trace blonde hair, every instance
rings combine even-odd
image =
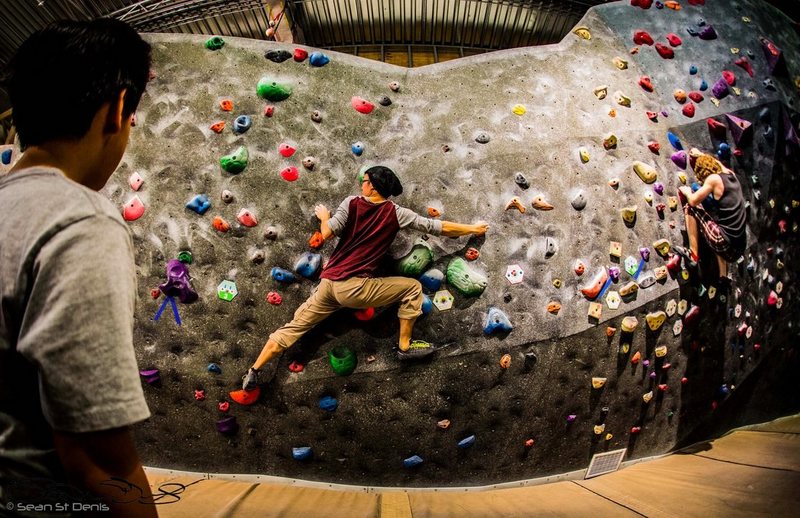
[[[694,171],[698,181],[702,183],[712,174],[721,174],[724,170],[722,165],[714,156],[707,154],[703,154],[697,158],[694,167]]]

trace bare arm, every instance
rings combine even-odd
[[[333,234],[328,224],[328,220],[330,219],[330,212],[325,205],[321,204],[315,205],[315,215],[319,218],[320,222],[320,231],[324,239],[326,240],[333,236]]]
[[[111,515],[122,517],[135,517],[156,518],[158,514],[154,505],[149,484],[136,452],[129,429],[125,427],[100,432],[76,433],[53,432],[55,448],[64,467],[70,483],[103,499],[111,508]]]
[[[489,227],[488,223],[481,221],[475,224],[463,224],[442,220],[442,235],[449,237],[459,237],[472,234],[479,236],[485,234]]]
[[[679,189],[684,196],[691,207],[695,207],[701,204],[708,196],[710,194],[715,191],[716,186],[725,189],[718,175],[710,175],[705,181],[698,191],[692,192],[690,187],[686,186],[681,186]],[[722,197],[720,192],[718,197]]]

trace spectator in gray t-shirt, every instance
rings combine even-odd
[[[89,509],[110,511],[116,516],[156,516],[150,489],[127,427],[150,416],[141,388],[132,343],[132,332],[136,285],[131,236],[114,205],[95,191],[102,188],[121,160],[128,141],[132,117],[146,85],[150,64],[150,46],[129,26],[113,19],[84,22],[59,22],[31,36],[18,50],[6,79],[18,135],[25,154],[5,177],[0,177],[0,509],[12,515],[35,509],[64,516],[60,510],[75,510],[74,504],[95,504]]]

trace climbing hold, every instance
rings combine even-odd
[[[673,96],[678,103],[683,103],[687,100],[687,95],[685,91],[681,89],[677,89],[673,92]]]
[[[256,386],[255,390],[248,391],[242,390],[238,390],[229,392],[229,397],[235,402],[240,405],[244,406],[248,406],[253,404],[259,399],[261,391],[260,387]]]
[[[579,157],[582,163],[588,163],[590,159],[590,157],[587,149],[582,147],[580,147],[578,153],[579,151]]]
[[[649,261],[650,255],[650,249],[647,247],[640,247],[639,250],[640,255],[644,261]]]
[[[703,95],[696,91],[693,91],[688,94],[688,96],[693,102],[698,103],[702,102],[704,99]]]
[[[276,292],[272,291],[267,294],[266,299],[270,305],[280,305],[282,302],[282,298],[280,294]]]
[[[714,136],[719,139],[724,139],[726,136],[726,126],[722,123],[713,118],[708,118],[707,123],[710,133]]]
[[[393,81],[388,84],[388,85],[391,91],[398,92],[400,89],[400,83],[396,81]]]
[[[636,221],[637,211],[637,205],[623,207],[620,211],[623,221],[628,225],[634,225]]]
[[[313,457],[313,451],[311,447],[306,446],[304,447],[292,447],[292,456],[294,460],[307,460]]]
[[[296,181],[299,177],[299,173],[298,169],[294,166],[290,166],[285,168],[280,172],[280,176],[285,180],[291,182]]]
[[[656,43],[655,46],[656,50],[661,57],[665,59],[672,59],[674,56],[674,51],[669,47],[660,43]]]
[[[648,392],[644,394],[643,394],[642,398],[645,404],[649,403],[652,399],[654,395],[652,390]]]
[[[209,200],[207,195],[203,194],[201,195],[197,195],[190,200],[185,207],[196,212],[197,214],[202,215],[210,208],[211,204]]]
[[[603,147],[607,150],[612,149],[617,147],[618,141],[617,137],[613,133],[606,136],[603,141]]]
[[[614,94],[614,99],[616,103],[622,106],[629,107],[631,106],[631,99],[625,95],[620,91],[616,91]]]
[[[228,99],[223,99],[225,100],[221,100],[219,104],[221,109],[224,111],[229,112],[233,110],[233,103],[232,101]]]
[[[625,332],[631,333],[635,330],[638,325],[638,321],[636,317],[632,316],[627,316],[623,318],[621,325],[622,331]]]
[[[479,258],[480,253],[476,248],[470,247],[465,253],[465,258],[470,261],[473,261]]]
[[[330,62],[330,58],[322,52],[317,51],[310,54],[309,59],[309,65],[316,67],[322,67]]]
[[[621,272],[619,266],[609,266],[608,269],[608,274],[613,282],[618,282]],[[610,246],[610,255],[617,258],[621,257],[621,244],[617,242],[612,242],[612,246]]]
[[[231,174],[237,174],[242,172],[248,164],[249,156],[248,150],[245,146],[241,146],[232,153],[221,157],[220,162],[222,169]]]
[[[353,143],[351,146],[351,150],[353,154],[357,156],[361,156],[364,151],[364,144],[360,141]]]
[[[728,114],[726,114],[727,122],[731,132],[731,135],[736,145],[738,145],[752,137],[752,123],[744,119]]]
[[[581,289],[581,293],[589,300],[594,300],[599,294],[608,279],[608,274],[605,268],[601,268],[589,284],[585,287]]]
[[[291,145],[287,143],[281,143],[278,147],[279,152],[283,157],[288,158],[295,154],[296,149]]]
[[[667,316],[664,311],[658,311],[656,312],[648,313],[646,316],[646,320],[647,324],[651,331],[655,331],[661,327],[666,320]]]
[[[596,86],[593,90],[594,95],[600,100],[604,99],[607,95],[607,88],[609,88],[605,85]]]
[[[637,352],[631,357],[630,361],[633,365],[637,365],[641,360],[641,356],[642,356],[640,351],[636,351]]]
[[[325,396],[320,399],[318,404],[319,408],[325,411],[330,413],[335,412],[339,404],[338,400],[330,396]]]
[[[328,352],[329,362],[333,370],[337,375],[346,376],[352,373],[355,369],[358,362],[356,354],[349,348],[345,346],[337,346]]]
[[[572,32],[575,34],[580,38],[586,40],[591,40],[591,34],[588,28],[583,26],[575,28]]]
[[[243,226],[248,227],[252,227],[256,226],[258,222],[256,216],[250,211],[246,209],[241,209],[237,215],[237,219]]]
[[[219,216],[215,216],[212,221],[212,225],[214,229],[220,232],[226,232],[230,229],[230,225],[226,220]]]
[[[616,56],[618,57],[613,58],[612,62],[616,68],[620,70],[624,70],[628,68],[628,62],[624,59],[620,57]]]
[[[484,144],[488,143],[490,141],[490,137],[487,133],[481,132],[482,133],[478,133],[474,140],[479,143]]]
[[[271,102],[276,102],[284,100],[292,94],[292,90],[290,86],[276,82],[267,77],[262,77],[257,84],[257,95]]]
[[[128,182],[131,188],[135,191],[139,190],[144,181],[142,177],[140,176],[138,172],[133,172],[129,177]]]
[[[308,242],[310,247],[313,249],[317,249],[321,247],[324,243],[324,238],[321,232],[315,231],[311,237]]]
[[[298,279],[289,271],[279,267],[273,267],[270,272],[273,279],[279,282],[290,283],[294,282]]]
[[[161,293],[159,289],[157,288],[153,288],[152,290],[151,288],[150,294],[153,299],[157,299],[159,298]]]
[[[235,416],[229,416],[217,421],[216,424],[216,428],[218,432],[227,435],[232,435],[238,431],[238,424]]]
[[[689,118],[690,118],[694,117],[695,113],[695,105],[691,102],[689,102],[683,106],[682,111],[683,115]]]
[[[294,267],[294,271],[303,277],[311,279],[317,274],[321,266],[322,258],[321,254],[310,252],[305,252],[296,260]]]
[[[145,210],[144,204],[138,196],[139,195],[135,195],[123,205],[123,209],[122,213],[124,221],[134,221],[140,218],[143,214]]]
[[[712,87],[712,93],[716,99],[722,99],[729,94],[729,86],[725,79],[721,77],[721,78],[716,81]]]
[[[464,259],[457,257],[450,261],[447,268],[447,282],[464,296],[478,296],[484,291],[488,284],[487,278],[482,274],[469,266]]]
[[[638,82],[641,87],[645,90],[649,92],[653,92],[654,90],[651,80],[648,76],[641,76]]]
[[[309,157],[305,157],[302,161],[302,165],[308,170],[313,170],[316,163],[316,159],[312,156],[307,156]]]
[[[654,182],[657,178],[657,173],[656,169],[648,164],[638,161],[634,161],[632,166],[634,171],[640,178],[644,183],[650,184]]]
[[[635,276],[638,269],[638,263],[637,259],[632,256],[628,256],[625,260],[624,265],[626,271],[631,277]]]
[[[668,350],[667,346],[659,346],[654,349],[655,355],[656,357],[660,358],[665,357],[668,351]]]
[[[218,36],[214,36],[205,42],[205,48],[214,51],[221,49],[225,44],[224,39]]]
[[[449,428],[451,423],[451,421],[447,419],[443,419],[437,422],[437,427],[443,430],[445,430]]]
[[[422,458],[417,455],[415,455],[404,459],[403,464],[405,468],[413,468],[420,465],[424,462]]]
[[[704,78],[703,81],[702,79],[698,88],[701,91],[706,91],[708,88],[708,84]]]
[[[507,270],[505,275],[508,281],[512,284],[517,284],[522,282],[524,275],[524,271],[520,266],[515,264],[507,266]]]
[[[673,33],[666,34],[666,38],[669,43],[672,47],[676,47],[681,45],[682,44],[682,40],[677,35]]]
[[[526,109],[524,105],[520,104],[517,104],[513,106],[512,111],[515,115],[521,116],[525,114],[526,113]]]
[[[291,53],[285,50],[270,50],[265,53],[265,58],[275,63],[281,63],[293,57]]]
[[[369,308],[359,309],[353,312],[357,320],[362,321],[368,321],[374,318],[375,313],[375,309],[372,307],[367,307]]]
[[[354,95],[351,99],[351,104],[354,109],[360,113],[364,114],[368,114],[372,112],[374,108],[374,105],[368,101],[362,98]]]
[[[417,278],[426,270],[428,266],[433,260],[433,252],[431,247],[424,239],[418,239],[409,253],[398,261],[396,269],[400,275]]]
[[[634,281],[630,281],[620,288],[619,293],[622,297],[628,297],[632,295],[638,291],[639,285]]]
[[[705,40],[712,40],[717,38],[717,34],[715,30],[712,25],[706,25],[700,29],[698,33],[699,38]]]
[[[660,196],[663,195],[664,191],[664,186],[661,182],[658,182],[654,183],[653,188],[654,192]]]
[[[252,121],[250,117],[246,115],[239,115],[234,121],[233,125],[233,129],[234,133],[239,134],[245,133],[251,127]]]
[[[272,117],[274,114],[275,107],[272,105],[266,105],[264,108],[264,116],[268,117]]]
[[[656,281],[656,275],[652,272],[646,272],[638,278],[637,283],[641,289],[646,289],[654,285]]]
[[[265,261],[266,257],[264,252],[261,250],[254,250],[250,256],[250,260],[255,264],[261,264]]]
[[[620,258],[622,253],[622,246],[620,242],[612,241],[609,244],[609,256],[616,258]]]
[[[522,173],[517,173],[515,176],[515,183],[520,187],[523,189],[528,189],[530,185],[526,178],[525,177]]]
[[[576,210],[583,210],[586,206],[586,198],[581,191],[572,199],[572,208]]]
[[[619,292],[611,290],[607,293],[605,301],[609,309],[615,310],[618,309],[622,301],[621,297]]]
[[[735,76],[732,71],[724,70],[722,72],[722,77],[729,86],[733,86],[736,84],[736,80]]]
[[[305,50],[300,48],[296,48],[294,51],[293,56],[294,61],[299,62],[303,62],[308,56],[308,52]]]
[[[268,240],[276,240],[278,236],[278,230],[276,227],[272,226],[268,226],[265,230],[264,234],[264,238]]]
[[[231,404],[226,401],[222,401],[218,403],[218,410],[222,412],[228,412]]]
[[[419,277],[419,280],[422,285],[427,291],[432,292],[438,291],[442,283],[444,278],[444,274],[439,269],[433,268],[428,270]]]
[[[552,284],[556,289],[560,289],[561,288],[563,283],[561,279],[557,278],[555,278],[554,280],[553,278]]]
[[[518,210],[520,213],[524,213],[526,209],[523,204],[519,197],[515,197],[517,196],[511,198],[505,207],[505,211],[513,208]]]
[[[238,289],[234,281],[224,280],[217,286],[217,293],[219,298],[226,301],[230,302],[235,298],[238,293]]]
[[[608,184],[611,188],[616,189],[619,187],[619,179],[617,178],[612,178],[612,179],[608,181]]]
[[[158,369],[148,369],[144,370],[140,370],[139,373],[146,383],[153,384],[160,381],[160,374]]]
[[[684,324],[686,326],[690,326],[694,324],[698,319],[699,321],[700,310],[699,306],[692,306],[686,313],[683,318]]]
[[[653,45],[654,41],[652,37],[646,31],[642,30],[636,30],[633,35],[633,42],[639,45]]]
[[[568,423],[572,423],[573,422],[577,419],[577,415],[573,414],[570,414],[566,416],[566,420]]]
[[[556,253],[557,249],[556,241],[551,237],[546,237],[545,244],[545,257],[551,257]]]
[[[454,301],[454,298],[451,293],[447,290],[440,290],[435,293],[432,302],[435,307],[440,311],[445,311],[451,309]]]
[[[687,153],[684,151],[677,151],[671,155],[671,159],[674,164],[681,169],[685,169],[687,164]]]
[[[545,201],[541,194],[533,199],[532,204],[533,207],[538,210],[548,211],[554,208],[552,205]]]
[[[603,377],[593,377],[591,381],[592,386],[594,389],[598,389],[602,388],[605,384],[607,380],[607,378]]]
[[[296,361],[292,361],[287,367],[290,372],[297,373],[302,372],[304,369],[304,365],[301,363]]]
[[[556,314],[560,311],[562,306],[561,305],[558,301],[550,301],[547,306],[547,311],[552,314]]]
[[[316,110],[312,112],[311,116],[311,120],[316,123],[320,123],[322,120],[322,115],[320,111]]]
[[[650,111],[646,111],[646,115],[648,118],[649,119],[654,122],[658,122],[658,114],[655,112]]]
[[[221,192],[221,197],[222,201],[228,204],[234,201],[235,198],[232,192],[226,189]]]
[[[585,271],[585,266],[583,262],[579,259],[575,261],[574,270],[576,274],[576,275],[581,276]]]

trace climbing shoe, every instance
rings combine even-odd
[[[243,381],[242,385],[242,389],[246,391],[252,391],[256,389],[259,382],[258,377],[260,370],[251,367],[246,374],[242,377]]]
[[[399,350],[397,352],[397,356],[399,360],[421,359],[427,357],[435,352],[435,348],[430,343],[420,340],[413,340],[410,345],[409,349],[405,351]]]
[[[679,245],[673,245],[673,250],[684,259],[684,267],[691,272],[694,273],[698,272],[698,262],[693,256],[690,249],[685,248]]]

